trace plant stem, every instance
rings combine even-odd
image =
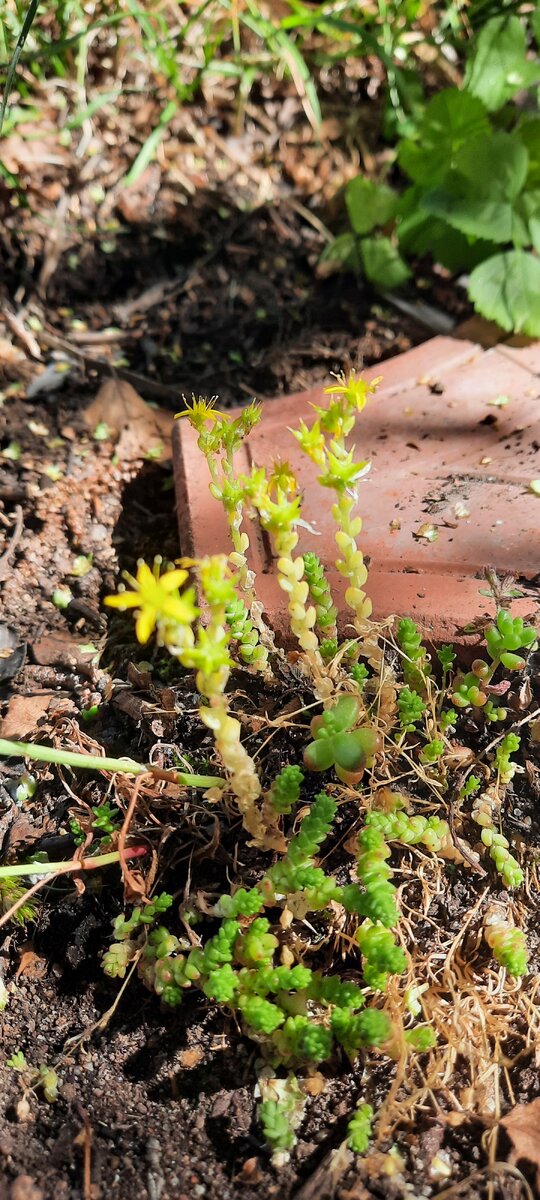
[[[9,878],[17,876],[26,876],[69,873],[80,870],[88,870],[106,866],[120,861],[120,854],[117,850],[105,854],[81,860],[70,860],[66,862],[33,862],[0,866],[0,878]],[[134,847],[126,853],[133,857],[138,857],[144,848]]]
[[[0,756],[11,757],[25,757],[35,761],[58,764],[82,769],[99,770],[136,775],[150,774],[157,778],[169,779],[181,785],[207,789],[225,783],[222,777],[185,772],[165,771],[152,765],[139,764],[127,758],[121,759],[89,755],[38,745],[0,739]]]

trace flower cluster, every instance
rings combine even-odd
[[[174,647],[176,651],[193,643],[192,626],[199,612],[195,604],[195,592],[192,585],[182,592],[180,590],[188,578],[188,571],[184,569],[172,569],[161,573],[162,560],[157,556],[151,569],[144,561],[139,562],[135,578],[126,571],[124,577],[132,590],[121,589],[117,595],[105,597],[105,604],[122,611],[136,609],[136,634],[140,643],[145,644],[156,629],[160,641],[167,646]]]

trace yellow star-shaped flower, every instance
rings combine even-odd
[[[145,644],[159,621],[162,620],[184,626],[192,624],[198,614],[194,601],[194,590],[191,586],[181,594],[179,589],[189,576],[185,569],[173,569],[160,576],[160,563],[156,562],[153,570],[144,562],[139,562],[136,578],[126,572],[125,577],[132,589],[105,598],[105,604],[121,611],[132,608],[139,610],[136,616],[136,633],[139,643]]]
[[[370,394],[375,392],[382,377],[378,377],[370,383],[361,378],[357,378],[354,369],[346,379],[344,373],[337,377],[336,384],[324,389],[325,394],[342,396],[348,406],[358,412],[362,411]]]

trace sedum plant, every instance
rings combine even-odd
[[[316,611],[316,626],[319,632],[324,639],[334,643],[337,632],[336,622],[337,616],[337,610],[333,602],[331,590],[321,561],[315,553],[310,551],[303,555],[305,577],[308,584],[309,592]]]
[[[347,890],[313,863],[332,827],[337,805],[327,794],[320,793],[303,819],[298,833],[289,841],[286,853],[250,891],[242,888],[220,897],[213,914],[219,923],[216,931],[194,945],[189,939],[177,937],[161,924],[162,915],[172,908],[172,897],[165,893],[114,922],[113,941],[102,962],[109,977],[124,978],[131,963],[135,963],[141,980],[169,1006],[178,1007],[189,989],[198,988],[208,999],[234,1012],[272,1070],[284,1067],[290,1072],[286,1081],[273,1080],[270,1090],[261,1084],[263,1099],[259,1115],[273,1154],[283,1155],[294,1145],[296,1127],[303,1105],[297,1072],[328,1061],[342,1051],[352,1062],[370,1047],[383,1047],[392,1036],[392,1023],[387,1013],[367,1002],[366,987],[314,968],[291,955],[282,923],[262,914],[290,906],[301,895],[306,911],[325,910],[332,903],[342,903],[350,913],[358,911]],[[364,961],[364,981],[370,988],[384,989],[383,973],[402,971],[406,959],[383,924],[368,922],[360,926],[358,942]],[[367,892],[376,886],[360,856],[358,870]],[[374,977],[370,983],[368,966]]]
[[[294,431],[298,442],[317,466],[322,487],[332,489],[338,570],[346,581],[346,599],[355,636],[342,636],[322,564],[300,541],[312,532],[304,519],[299,485],[286,463],[236,476],[233,454],[258,417],[255,407],[242,419],[218,413],[213,405],[195,400],[187,412],[210,466],[212,492],[228,512],[231,552],[169,566],[140,564],[108,603],[112,609],[134,611],[138,639],[145,645],[153,633],[184,671],[194,671],[201,725],[212,734],[220,774],[162,770],[152,765],[0,740],[0,752],[121,777],[143,777],[146,804],[158,779],[182,788],[184,811],[190,811],[193,787],[203,792],[196,811],[212,803],[222,818],[217,831],[233,841],[228,882],[202,894],[197,880],[177,912],[170,892],[142,898],[129,915],[117,917],[102,967],[110,979],[121,980],[136,971],[143,984],[171,1010],[196,992],[202,1004],[219,1005],[254,1043],[260,1064],[261,1121],[277,1163],[291,1151],[311,1075],[342,1059],[370,1064],[374,1054],[389,1054],[414,1072],[414,1056],[436,1048],[432,988],[415,983],[414,913],[408,901],[403,921],[401,891],[418,868],[428,899],[430,874],[477,866],[478,857],[465,838],[477,829],[494,865],[490,887],[519,887],[524,875],[500,826],[505,793],[519,765],[520,736],[507,726],[477,764],[461,734],[508,718],[518,682],[537,643],[534,629],[501,607],[485,631],[485,648],[466,673],[460,670],[452,646],[429,654],[414,620],[401,619],[387,661],[370,616],[366,566],[358,541],[362,523],[354,510],[367,462],[358,461],[348,439],[373,389],[353,373],[328,389],[328,403],[316,407],[315,421]],[[88,858],[59,864],[31,862],[0,865],[0,887],[9,910],[27,914],[17,876],[37,877],[118,864],[145,853],[145,847],[122,845],[121,812],[105,800],[88,808],[88,820],[71,830],[76,840],[95,838]],[[247,558],[249,520],[256,518],[269,534],[297,648],[287,660],[266,629]],[[267,686],[279,703],[284,669],[297,683],[298,696],[268,721],[272,734],[258,738],[267,718],[259,710],[245,734],[232,689],[235,658],[240,661],[258,702]],[[483,929],[496,961],[517,978],[525,973],[525,936],[501,920]],[[363,1105],[351,1122],[350,1143],[359,1153],[370,1137],[371,1115]],[[281,769],[271,774],[267,744],[276,737]],[[326,790],[315,792],[316,776],[326,773]],[[412,795],[390,790],[402,778]],[[415,779],[423,811],[414,811]],[[507,689],[508,710],[497,698]],[[430,992],[423,1012],[418,996]],[[112,848],[101,854],[103,837]],[[422,855],[405,853],[417,845]]]
[[[379,380],[368,383],[351,372],[347,380],[342,374],[335,384],[324,390],[332,399],[326,406],[313,405],[317,416],[310,428],[301,420],[299,429],[291,431],[303,450],[322,472],[318,477],[320,484],[334,492],[336,497],[331,511],[336,524],[335,538],[338,551],[336,568],[348,583],[344,598],[352,610],[354,625],[358,634],[366,634],[366,622],[372,611],[371,603],[363,590],[367,579],[367,570],[361,550],[356,540],[362,529],[362,519],[354,513],[358,498],[358,484],[371,468],[368,460],[354,460],[354,448],[347,449],[346,439],[354,428],[357,415],[362,412],[370,395],[376,391]]]
[[[139,640],[147,640],[152,629],[156,628],[159,639],[184,667],[195,669],[197,687],[202,699],[199,713],[202,721],[213,733],[217,750],[229,776],[230,785],[235,795],[246,829],[257,838],[262,837],[261,820],[256,804],[262,790],[254,763],[242,744],[240,722],[230,715],[225,690],[233,664],[229,651],[231,633],[226,617],[227,608],[235,599],[234,583],[225,555],[216,555],[191,564],[196,567],[201,591],[209,616],[206,626],[194,623],[199,611],[194,604],[194,589],[191,585],[181,593],[179,589],[188,577],[187,570],[169,571],[160,576],[159,569],[152,573],[141,564],[137,578],[127,577],[134,590],[106,598],[106,604],[121,609],[139,606],[136,624]],[[152,578],[151,591],[147,587],[149,574]]]

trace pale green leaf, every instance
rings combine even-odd
[[[482,101],[489,111],[496,111],[518,92],[531,86],[540,78],[540,65],[527,59],[527,48],[525,28],[519,18],[514,15],[493,17],[485,24],[474,44],[474,50],[466,71],[464,84],[467,90]]]
[[[490,134],[490,126],[484,106],[478,98],[455,88],[448,88],[437,94],[428,104],[417,131],[417,140],[405,139],[399,147],[398,158],[401,166],[414,182],[428,186],[432,186],[442,181],[449,169],[453,168],[456,155],[464,143],[483,134]]]
[[[360,262],[356,236],[353,232],[347,232],[338,236],[325,246],[318,260],[318,267],[334,267],[352,271],[360,269]]]
[[[489,258],[474,270],[470,277],[468,290],[470,298],[479,312],[506,330],[524,333],[532,337],[540,337],[540,258],[522,250],[514,250]]]
[[[457,153],[455,159],[455,169],[472,187],[476,193],[488,195],[493,199],[514,200],[521,191],[526,180],[529,162],[528,152],[521,138],[513,134],[497,131],[489,135],[482,135],[471,140],[464,144]]]
[[[372,283],[387,290],[398,287],[410,278],[411,272],[390,239],[383,237],[363,238],[359,246],[362,263],[365,275]]]
[[[480,198],[476,200],[456,197],[453,193],[440,188],[426,194],[422,202],[423,209],[428,213],[444,220],[451,226],[467,236],[505,244],[512,240],[513,220],[513,209],[509,202]]]
[[[397,195],[391,188],[384,184],[378,184],[362,176],[358,176],[347,184],[345,195],[346,204],[350,222],[353,229],[357,234],[364,234],[369,232],[377,226],[383,226],[395,215],[398,199]]]

